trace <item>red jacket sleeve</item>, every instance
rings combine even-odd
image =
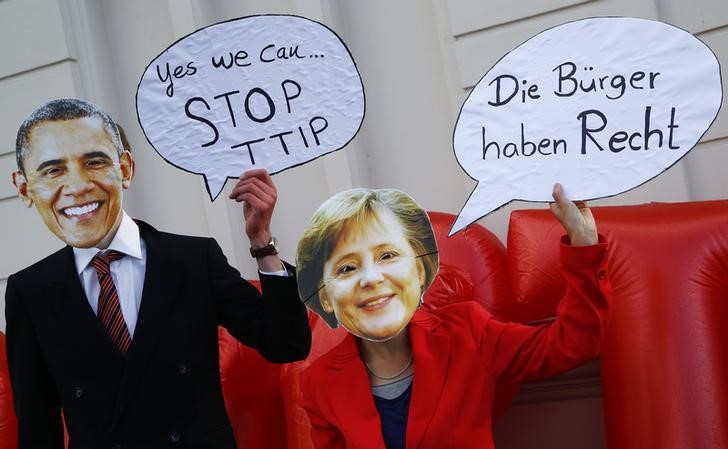
[[[607,246],[600,235],[600,244],[584,247],[571,247],[562,240],[560,251],[561,272],[567,284],[566,292],[559,304],[555,322],[536,327],[513,323],[502,323],[488,316],[480,327],[481,337],[480,348],[486,366],[500,382],[532,380],[551,376],[573,368],[596,357],[599,352],[608,321],[611,291],[606,258]]]

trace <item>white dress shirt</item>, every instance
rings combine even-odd
[[[122,220],[117,232],[107,250],[114,250],[124,253],[126,256],[111,263],[110,268],[112,278],[118,294],[122,313],[128,328],[130,336],[133,336],[138,316],[144,282],[146,262],[146,248],[144,242],[140,237],[138,225],[123,211]],[[100,288],[96,271],[91,261],[99,252],[106,251],[98,248],[73,248],[76,266],[79,277],[89,303],[96,315],[97,311]]]
[[[111,275],[118,294],[122,313],[132,339],[137,321],[143,289],[147,256],[145,244],[140,235],[138,225],[123,211],[122,220],[117,232],[109,246],[105,251],[98,248],[73,248],[77,272],[89,303],[93,311],[97,314],[100,289],[97,273],[91,261],[99,252],[114,250],[124,253],[126,256],[111,263],[110,268]],[[281,270],[274,272],[259,272],[270,275],[292,276],[283,266]]]

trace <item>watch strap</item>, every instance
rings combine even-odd
[[[265,246],[259,248],[255,248],[251,247],[250,250],[251,256],[255,258],[262,258],[267,256],[274,255],[278,254],[277,242],[274,236],[269,241]]]

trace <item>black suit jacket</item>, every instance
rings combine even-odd
[[[221,324],[240,341],[256,349],[271,362],[288,362],[302,359],[308,354],[311,336],[305,308],[298,297],[295,277],[260,276],[264,298],[231,267],[214,239],[182,236],[160,232],[139,221],[147,253],[146,271],[137,325],[125,360],[118,352],[90,307],[76,272],[73,251],[69,246],[9,277],[6,292],[7,352],[19,429],[19,448],[63,448],[63,435],[60,412],[63,408],[72,449],[193,447],[216,448],[235,448],[235,441],[225,411],[220,382],[217,324]]]

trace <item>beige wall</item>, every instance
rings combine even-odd
[[[0,0],[0,38],[4,63],[0,67],[0,96],[3,100],[0,123],[0,168],[5,180],[0,183],[0,209],[3,219],[0,235],[0,290],[4,290],[7,276],[63,245],[46,231],[35,211],[25,209],[16,198],[8,175],[14,168],[14,135],[20,120],[42,101],[60,96],[80,96],[103,106],[127,129],[138,165],[137,176],[125,198],[126,209],[134,216],[152,222],[157,228],[175,232],[216,236],[232,261],[249,277],[255,273],[242,228],[240,206],[221,198],[213,204],[208,200],[201,178],[175,169],[163,161],[146,142],[136,121],[134,98],[136,84],[147,63],[174,40],[205,25],[238,16],[260,13],[298,13],[330,25],[347,43],[362,73],[367,99],[367,114],[361,132],[348,148],[274,177],[281,193],[273,230],[282,242],[284,256],[291,261],[299,234],[315,207],[330,194],[350,186],[397,187],[410,193],[427,208],[457,213],[474,184],[456,164],[451,147],[452,130],[459,107],[470,87],[505,53],[543,29],[570,20],[598,15],[628,15],[662,20],[689,30],[709,44],[728,68],[728,6],[721,0],[695,0],[688,5],[678,0],[543,0],[528,2],[457,0],[366,0],[206,0]],[[595,203],[610,204],[728,198],[728,184],[721,173],[728,164],[728,120],[724,111],[698,148],[663,175],[631,192]],[[542,207],[515,202],[480,221],[504,239],[508,215],[513,208]]]

